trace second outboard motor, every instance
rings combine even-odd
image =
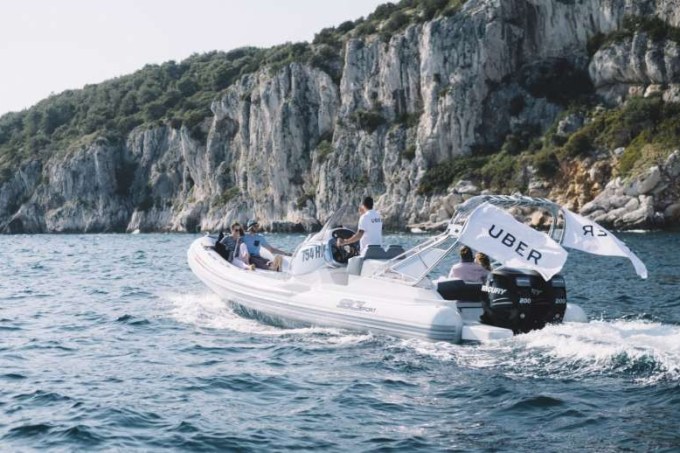
[[[548,283],[536,271],[501,267],[489,274],[486,284],[482,287],[482,291],[485,295],[482,302],[484,312],[481,318],[482,322],[492,325],[511,329],[516,333],[525,333],[535,329],[541,329],[548,323],[561,323],[566,309],[566,289],[564,279],[561,275],[555,275]]]

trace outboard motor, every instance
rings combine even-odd
[[[511,329],[516,333],[523,333],[542,328],[548,323],[562,323],[566,307],[566,290],[564,278],[557,273],[548,283],[536,271],[501,267],[490,273],[482,290],[485,295],[482,300],[483,314],[480,321],[487,324]]]

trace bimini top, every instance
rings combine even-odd
[[[387,263],[375,272],[374,277],[394,279],[413,285],[419,284],[431,270],[435,267],[461,243],[488,255],[496,261],[507,266],[531,269],[538,272],[547,280],[560,271],[566,261],[568,254],[564,247],[581,250],[592,254],[627,257],[633,264],[637,273],[643,278],[647,278],[647,268],[629,248],[611,233],[596,223],[569,210],[547,199],[522,196],[482,195],[471,198],[458,206],[445,232],[426,241]],[[550,228],[545,232],[536,230],[518,221],[507,211],[512,207],[529,208],[542,211],[551,217]]]
[[[564,208],[557,204],[545,198],[537,198],[519,195],[479,195],[471,198],[457,206],[454,214],[449,223],[448,232],[453,236],[459,234],[471,214],[479,207],[485,203],[507,210],[516,207],[542,211],[551,217],[549,235],[554,240],[561,244],[562,238],[564,218],[563,212]]]

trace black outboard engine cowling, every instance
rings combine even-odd
[[[484,294],[482,305],[484,313],[481,318],[482,322],[492,325],[511,329],[516,333],[523,333],[542,328],[548,323],[561,323],[566,309],[566,289],[564,279],[559,273],[547,282],[536,271],[501,267],[490,273],[485,284],[482,288]]]

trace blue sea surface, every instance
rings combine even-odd
[[[436,343],[318,327],[292,328],[244,315],[216,297],[193,276],[186,263],[186,250],[197,236],[176,234],[0,236],[0,451],[153,451],[157,450],[238,451],[322,450],[327,451],[680,451],[680,235],[674,232],[620,235],[649,266],[649,280],[639,280],[628,260],[571,253],[565,271],[569,300],[583,306],[592,321],[588,324],[565,324],[485,345]],[[290,250],[304,238],[300,235],[270,235],[271,243]],[[423,236],[391,235],[390,242],[413,245]]]

